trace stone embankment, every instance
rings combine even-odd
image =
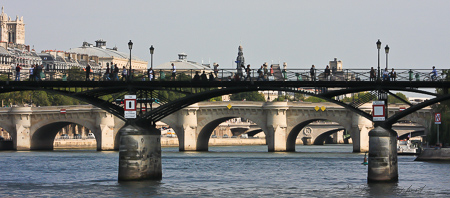
[[[209,143],[210,146],[237,146],[258,145],[266,145],[266,141],[265,138],[210,138]],[[97,148],[97,144],[95,139],[55,139],[54,144],[54,149],[93,149]],[[179,146],[178,138],[174,138],[162,137],[161,140],[161,147],[175,147]],[[298,139],[296,144],[302,144],[302,140]]]
[[[57,149],[95,149],[97,148],[97,144],[95,139],[55,139],[54,144],[54,148]]]
[[[256,145],[264,145],[267,143],[266,142],[265,138],[214,138],[210,138],[209,141],[209,146],[235,146]],[[178,138],[170,138],[162,137],[161,140],[161,146],[163,147],[178,146]]]
[[[417,161],[450,161],[450,148],[439,148],[437,149],[433,148],[429,148],[431,149],[426,149],[422,151],[422,153],[414,160]]]

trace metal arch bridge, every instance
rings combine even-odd
[[[194,81],[79,81],[0,81],[0,93],[31,90],[42,91],[65,95],[92,104],[109,112],[125,121],[123,108],[118,101],[128,94],[136,94],[138,98],[146,98],[142,101],[138,101],[138,105],[145,108],[151,107],[149,112],[140,112],[139,117],[133,121],[141,125],[149,125],[179,110],[192,104],[222,95],[242,92],[272,90],[299,93],[317,97],[342,106],[372,121],[372,115],[357,108],[361,105],[382,96],[392,95],[396,97],[391,91],[403,91],[427,94],[435,98],[415,105],[398,98],[410,106],[405,110],[389,117],[382,125],[390,126],[402,118],[424,107],[446,100],[450,99],[450,95],[446,91],[450,86],[450,81],[330,81],[210,81],[206,82]],[[351,103],[345,103],[334,98],[337,96],[364,91],[370,91],[369,97],[360,99]],[[160,91],[169,91],[184,96],[177,99],[166,98]],[[441,94],[419,90],[419,88],[440,88],[445,91]],[[158,99],[160,103],[157,107],[153,109],[154,98]]]

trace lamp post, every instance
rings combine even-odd
[[[151,58],[151,68],[150,68],[152,71],[153,73],[153,60],[154,48],[152,44],[150,48],[149,47]],[[154,110],[152,108],[152,104],[154,99],[153,98],[153,93],[154,92],[150,91],[150,111]],[[150,124],[154,125],[155,124],[151,116],[151,121],[152,123]],[[156,75],[152,73],[153,77]],[[150,78],[149,81],[151,80]]]
[[[151,70],[153,66],[153,60],[154,48],[152,44],[150,48],[149,47],[151,58]]]
[[[130,55],[129,59],[130,63],[128,77],[129,82],[131,80],[131,76],[130,78],[132,69],[131,64],[131,52],[133,44],[134,43],[130,40],[128,43],[128,46],[130,51]]]
[[[381,42],[378,38],[378,41],[376,43],[378,51],[378,72],[377,81],[381,81],[380,76],[380,54]]]
[[[389,49],[390,49],[388,45],[387,44],[385,48],[386,58],[386,71],[388,68],[388,57]]]

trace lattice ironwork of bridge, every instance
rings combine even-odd
[[[358,109],[359,105],[376,99],[383,95],[392,95],[396,97],[391,91],[399,91],[420,93],[429,95],[432,99],[415,105],[403,100],[410,107],[403,111],[391,116],[384,124],[391,125],[403,117],[417,110],[444,100],[450,99],[450,95],[446,91],[450,86],[450,81],[430,81],[426,82],[414,81],[237,81],[210,81],[206,82],[184,81],[132,81],[128,82],[120,81],[40,81],[36,82],[24,81],[1,81],[0,86],[0,93],[31,90],[40,90],[72,97],[99,107],[111,113],[121,119],[126,120],[123,115],[124,111],[120,102],[124,95],[135,94],[138,98],[138,106],[150,111],[140,112],[138,118],[133,121],[145,125],[153,123],[183,108],[200,101],[223,95],[242,92],[272,90],[299,93],[317,97],[342,106],[372,121],[372,115]],[[335,98],[350,93],[366,92],[370,92],[367,96],[351,103],[345,103]],[[163,96],[162,91],[174,92],[179,97],[171,98]],[[443,90],[442,94],[424,90],[424,88],[439,88]]]

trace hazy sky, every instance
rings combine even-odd
[[[149,61],[149,45],[155,46],[154,65],[177,59],[177,53],[184,52],[188,54],[188,59],[198,62],[217,62],[224,68],[231,68],[237,54],[238,45],[243,44],[245,60],[255,68],[266,62],[288,62],[288,68],[308,68],[314,63],[318,69],[325,67],[335,57],[343,61],[343,68],[368,68],[377,66],[377,55],[376,42],[379,38],[382,42],[381,59],[381,68],[385,65],[384,47],[387,43],[390,47],[389,60],[389,67],[402,68],[431,68],[432,64],[439,68],[448,68],[450,49],[450,1],[419,1],[415,0],[395,1],[340,1],[336,0],[320,1],[287,1],[241,1],[189,0],[175,1],[73,0],[38,0],[3,0],[0,5],[5,7],[5,12],[14,19],[16,15],[23,16],[26,24],[26,44],[34,46],[37,51],[48,49],[67,50],[80,46],[84,40],[91,43],[100,38],[107,41],[107,46],[111,48],[117,46],[119,51],[128,52],[127,42],[131,39],[134,43],[132,54]]]

